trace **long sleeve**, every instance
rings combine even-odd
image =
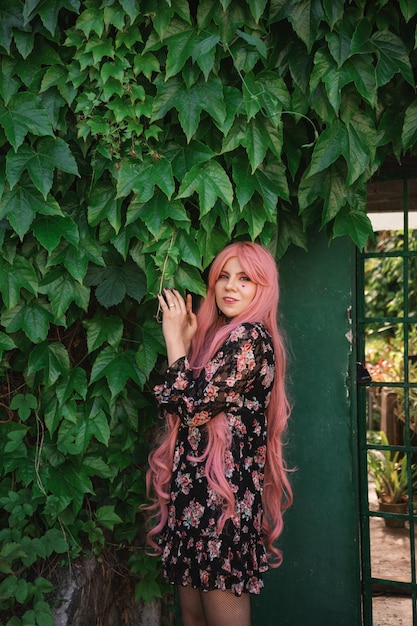
[[[201,426],[221,412],[234,412],[247,409],[252,410],[258,401],[252,390],[261,384],[266,396],[272,387],[274,376],[274,355],[271,338],[262,325],[246,323],[239,326],[233,330],[225,342],[195,379],[186,357],[182,357],[167,369],[163,383],[155,387],[156,398],[161,407],[167,411],[178,415],[183,423],[188,426]]]

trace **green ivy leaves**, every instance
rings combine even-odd
[[[234,238],[259,239],[280,258],[292,244],[306,249],[307,231],[314,224],[326,229],[330,237],[348,236],[361,248],[372,231],[366,212],[366,185],[388,155],[415,154],[417,142],[417,111],[414,95],[415,1],[346,4],[341,0],[271,0],[200,0],[192,10],[185,0],[160,0],[157,12],[153,0],[115,0],[101,5],[93,0],[45,0],[41,3],[10,0],[0,11],[0,367],[1,384],[0,501],[2,509],[0,539],[0,609],[10,615],[10,626],[26,623],[51,623],[51,613],[42,596],[51,590],[27,568],[52,554],[46,547],[46,536],[57,554],[80,555],[83,546],[98,555],[107,541],[124,547],[138,538],[138,506],[144,499],[144,470],[156,412],[151,389],[164,365],[164,343],[156,315],[156,295],[164,285],[205,295],[202,274],[220,248]],[[136,599],[148,601],[161,596],[158,568],[140,551],[128,562],[137,579]],[[22,618],[15,616],[15,602],[22,604]]]
[[[18,93],[12,96],[6,105],[0,103],[0,124],[4,130],[7,138],[10,143],[16,152],[23,142],[28,133],[32,133],[39,136],[53,135],[52,125],[46,110],[42,105],[39,98],[35,94],[29,93]]]
[[[20,179],[23,172],[27,170],[34,185],[42,194],[45,200],[52,187],[55,168],[71,174],[78,175],[78,168],[75,160],[70,151],[68,144],[62,139],[58,137],[44,137],[37,142],[35,148],[26,144],[21,146],[17,149],[15,154],[9,152],[6,159],[6,176],[11,189],[17,184]]]

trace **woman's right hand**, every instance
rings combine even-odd
[[[171,290],[165,287],[164,295],[158,294],[159,303],[163,314],[162,327],[163,332],[167,349],[168,361],[170,365],[179,358],[188,354],[192,340],[197,329],[197,320],[196,316],[192,310],[192,298],[189,293],[185,301],[179,292],[175,289]]]

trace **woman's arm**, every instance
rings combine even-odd
[[[242,324],[235,329],[224,344],[195,379],[186,359],[181,358],[168,369],[164,383],[155,387],[157,401],[169,412],[176,413],[184,424],[191,426],[200,426],[221,412],[229,410],[231,406],[241,406],[245,398],[252,398],[251,391],[255,386],[262,385],[266,394],[273,385],[274,375],[274,354],[271,340],[268,334],[257,325],[249,324]]]

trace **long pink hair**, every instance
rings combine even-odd
[[[282,513],[292,502],[292,493],[283,456],[283,438],[290,412],[290,408],[285,389],[286,354],[282,337],[278,329],[277,318],[279,291],[277,266],[271,254],[259,244],[248,242],[235,242],[226,247],[214,260],[210,268],[206,298],[202,303],[197,314],[198,329],[192,343],[189,359],[190,365],[197,374],[223,343],[234,328],[244,322],[262,323],[271,334],[275,355],[275,377],[267,413],[267,450],[263,494],[263,535],[271,566],[279,566],[282,561],[282,553],[274,544],[283,529]],[[154,538],[165,526],[168,516],[173,459],[180,421],[177,415],[167,414],[165,432],[161,443],[150,455],[147,476],[147,492],[152,504],[148,507],[154,514],[157,524],[148,532],[147,541],[160,553]],[[208,438],[207,448],[202,456],[193,460],[205,461],[206,473],[209,486],[223,498],[223,510],[216,526],[220,533],[226,521],[235,514],[235,497],[225,477],[225,460],[231,444],[231,434],[226,415],[221,413],[206,423]],[[254,299],[242,312],[227,323],[224,317],[218,315],[214,290],[215,284],[226,262],[233,257],[237,257],[244,271],[257,287]]]

